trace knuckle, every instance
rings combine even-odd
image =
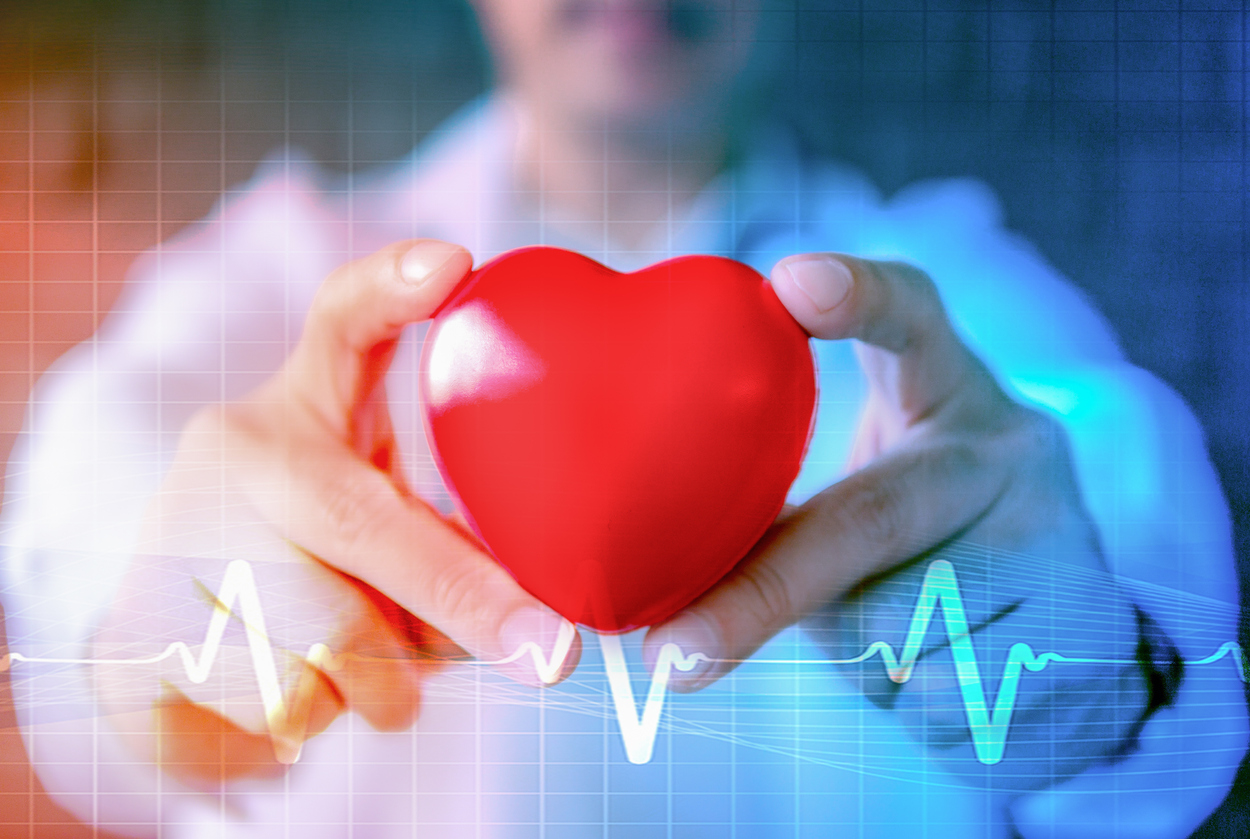
[[[893,553],[908,540],[908,525],[904,511],[902,489],[892,481],[870,480],[865,482],[833,514],[838,520],[834,523],[839,532],[858,533],[868,551]]]
[[[926,299],[932,302],[937,302],[938,296],[936,287],[930,276],[922,269],[910,263],[898,261],[885,263],[903,285],[910,295],[918,300]]]
[[[1055,419],[1041,412],[1016,404],[1007,423],[1004,436],[1009,456],[1016,462],[1030,469],[1056,472],[1056,476],[1062,473],[1055,471],[1066,469],[1070,462],[1069,446],[1065,430]]]
[[[987,464],[986,453],[979,442],[959,435],[951,435],[949,439],[944,440],[922,453],[919,464],[925,474],[924,483],[929,484],[940,482],[958,482],[977,475],[985,471]]]
[[[489,595],[490,582],[484,569],[463,562],[439,564],[427,580],[427,594],[431,601],[433,613],[422,616],[436,624],[445,622],[474,637],[455,638],[458,642],[483,645],[499,632],[505,610],[495,597]]]
[[[376,729],[382,731],[396,731],[410,727],[417,715],[420,699],[418,663],[395,646],[390,646],[382,650],[357,650],[357,658],[340,678],[345,684],[349,707],[361,715]]]
[[[360,557],[366,553],[372,536],[395,526],[398,522],[399,515],[393,495],[380,487],[372,474],[343,476],[328,483],[322,493],[320,508],[324,523],[340,555],[335,560],[342,561]]]
[[[927,332],[936,325],[944,325],[946,321],[945,311],[937,287],[926,272],[908,263],[896,262],[890,264],[891,271],[897,279],[897,287],[904,299],[894,301],[896,305],[902,306],[915,331],[919,333]]]
[[[1036,410],[1016,404],[1013,414],[1014,425],[1022,443],[1032,450],[1043,451],[1053,449],[1062,438],[1063,433],[1059,423],[1052,418]]]
[[[259,423],[242,405],[223,403],[201,407],[186,422],[179,437],[178,456],[180,463],[190,463],[220,462],[223,457],[229,459],[239,443],[257,439],[263,436]]]
[[[321,319],[327,318],[335,321],[345,314],[359,308],[365,302],[387,288],[384,278],[398,269],[399,260],[408,249],[408,244],[399,243],[382,249],[374,254],[343,263],[331,272],[323,281],[314,298],[310,313]]]
[[[773,628],[788,624],[795,615],[795,598],[786,577],[770,564],[763,562],[756,562],[744,569],[739,579],[741,595],[739,605],[757,625]]]
[[[315,295],[309,310],[310,317],[321,318],[333,315],[349,303],[352,289],[357,285],[358,265],[354,262],[347,262],[334,269],[322,282]]]
[[[926,273],[913,265],[901,262],[869,262],[869,272],[873,288],[869,293],[870,304],[862,316],[866,318],[863,337],[871,343],[884,347],[895,353],[902,353],[932,341],[935,335],[945,335],[949,328],[947,317],[937,287]]]
[[[308,310],[300,345],[306,348],[315,347],[337,351],[345,339],[344,333],[353,310],[358,308],[362,285],[359,267],[354,263],[348,263],[335,270],[320,285]]]
[[[193,414],[184,427],[183,435],[185,439],[209,440],[223,444],[233,440],[252,440],[266,438],[268,426],[262,407],[246,401],[213,404],[202,407]]]

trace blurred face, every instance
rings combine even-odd
[[[646,129],[672,124],[694,128],[719,117],[754,43],[760,0],[474,0],[505,84],[530,104],[576,125]]]

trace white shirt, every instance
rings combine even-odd
[[[802,157],[782,132],[762,138],[742,165],[718,178],[638,249],[616,249],[601,228],[551,215],[538,195],[516,189],[511,172],[516,128],[506,106],[494,100],[470,107],[398,166],[366,176],[332,179],[295,155],[274,158],[206,220],[141,258],[118,305],[94,338],[67,355],[39,384],[9,470],[3,530],[4,602],[12,651],[34,658],[80,658],[129,561],[140,518],[176,448],[180,429],[198,406],[238,397],[274,372],[291,348],[317,285],[336,265],[404,237],[428,236],[465,244],[479,261],[515,247],[539,243],[570,247],[623,271],[685,253],[717,253],[743,260],[763,272],[786,254],[828,250],[912,261],[933,276],[960,332],[1015,395],[1055,414],[1070,435],[1083,497],[1099,528],[1109,563],[1192,662],[1235,638],[1237,593],[1227,514],[1194,419],[1171,391],[1124,360],[1103,319],[1026,244],[1003,230],[994,196],[977,181],[921,182],[886,200],[856,171]],[[128,755],[96,708],[90,666],[14,661],[13,685],[30,754],[48,791],[80,816],[118,831],[167,836],[551,836],[624,835],[758,835],[893,835],[1003,836],[1006,815],[984,795],[949,776],[883,712],[868,703],[792,629],[761,651],[759,658],[809,663],[744,665],[734,676],[695,696],[669,697],[653,761],[637,767],[624,758],[597,648],[589,642],[577,673],[558,689],[520,690],[482,668],[453,668],[427,687],[420,721],[412,731],[380,734],[349,714],[312,740],[283,780],[242,782],[218,796],[192,792]],[[1222,800],[1246,744],[1246,722],[1234,669],[1226,662],[1190,666],[1179,706],[1157,713],[1143,733],[1143,753],[1114,766],[1104,765],[1016,806],[1017,830],[1030,837],[1076,817],[1095,835],[1131,834],[1132,814],[1115,812],[1116,791],[1139,785],[1162,812],[1176,813],[1173,836],[1191,829]],[[852,354],[844,344],[816,342],[821,391],[816,430],[790,501],[801,501],[840,477],[865,386]],[[450,503],[424,441],[415,385],[420,328],[409,329],[386,383],[409,478],[418,492],[446,510]],[[636,692],[646,691],[635,644]],[[1203,756],[1177,758],[1201,738]],[[1218,714],[1194,712],[1195,695]]]

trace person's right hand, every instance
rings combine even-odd
[[[488,660],[507,658],[531,641],[550,657],[565,621],[522,589],[463,528],[444,518],[414,494],[404,482],[382,382],[404,326],[428,318],[472,268],[471,256],[461,248],[429,240],[397,244],[336,270],[319,289],[298,344],[281,370],[242,401],[202,409],[185,430],[172,465],[148,511],[134,563],[94,644],[96,658],[156,656],[174,640],[187,641],[197,657],[229,561],[247,559],[256,580],[286,712],[266,718],[252,647],[241,625],[248,603],[238,600],[214,670],[202,684],[191,681],[178,655],[154,665],[97,668],[97,685],[105,707],[146,756],[185,781],[218,783],[241,775],[277,773],[298,754],[300,744],[349,709],[380,730],[408,727],[416,716],[422,679],[448,658],[468,653]],[[531,656],[525,655],[502,669],[524,684],[542,683]],[[572,648],[552,681],[565,677],[576,664],[581,646],[575,635]],[[335,659],[310,663],[305,657],[313,645],[326,644]]]

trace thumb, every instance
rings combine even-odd
[[[774,290],[795,319],[814,337],[827,340],[854,339],[860,342],[860,358],[873,392],[909,420],[929,416],[955,396],[980,407],[1002,402],[1002,393],[985,367],[960,340],[947,315],[935,284],[923,271],[903,263],[866,260],[842,254],[818,253],[792,256],[780,261],[770,274]]]
[[[315,411],[340,437],[347,437],[354,408],[369,396],[384,373],[404,326],[429,318],[472,268],[472,258],[465,248],[435,240],[418,240],[398,243],[336,269],[322,284],[307,316],[302,337],[286,364],[284,380],[287,395]]]

